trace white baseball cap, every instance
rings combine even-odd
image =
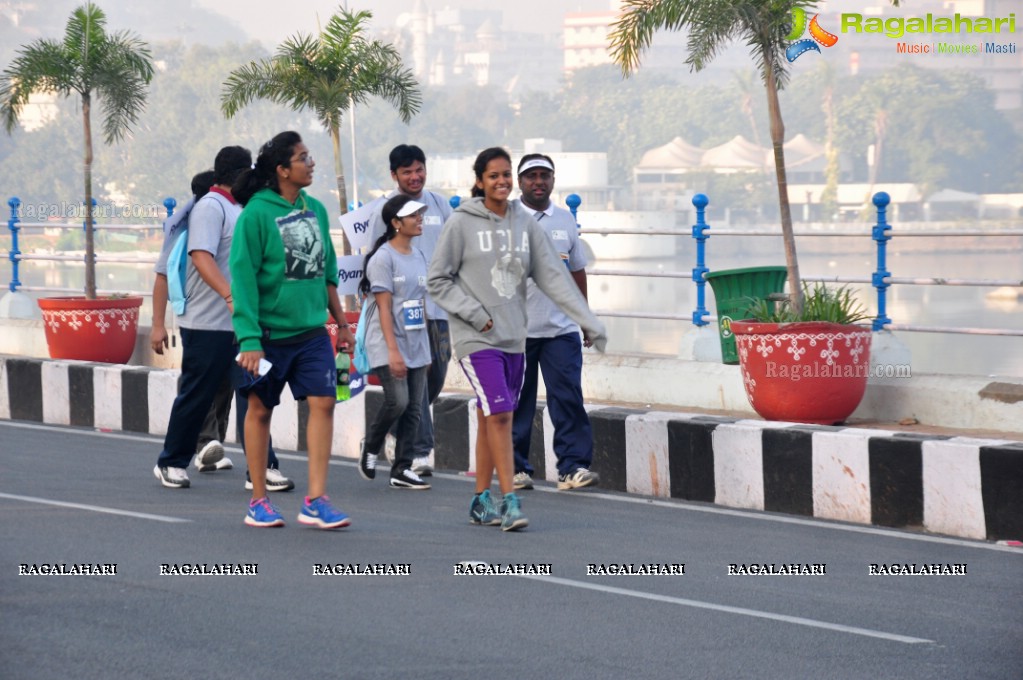
[[[536,167],[547,169],[553,172],[554,168],[550,162],[544,158],[534,158],[524,163],[517,173],[520,175]]]
[[[403,217],[415,214],[421,210],[425,210],[427,207],[426,205],[414,200],[410,200],[402,206],[402,208],[397,212],[396,217]]]

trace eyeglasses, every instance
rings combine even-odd
[[[308,167],[313,166],[314,162],[313,157],[308,154],[303,154],[298,157],[290,159],[289,163],[297,162],[302,162]]]

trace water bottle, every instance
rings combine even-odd
[[[337,354],[335,362],[336,370],[336,401],[341,402],[349,399],[351,395],[350,388],[350,375],[351,361],[347,352],[343,350]]]

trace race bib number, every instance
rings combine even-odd
[[[403,303],[403,309],[404,325],[406,330],[416,330],[425,328],[424,299],[415,299],[413,300],[408,300]]]

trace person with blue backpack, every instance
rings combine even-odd
[[[207,194],[195,202],[188,215],[187,227],[174,243],[167,264],[170,298],[178,317],[182,343],[181,375],[171,412],[163,447],[153,473],[165,487],[179,489],[191,486],[186,470],[195,452],[203,422],[218,394],[226,395],[229,408],[234,357],[238,352],[231,317],[233,306],[230,272],[228,264],[236,220],[241,212],[241,206],[233,197],[231,187],[242,171],[250,169],[253,158],[248,150],[238,146],[227,146],[219,151],[214,162],[214,185]],[[179,299],[175,291],[176,265],[175,252],[187,251],[186,270]],[[223,460],[223,446],[210,448],[198,463],[200,470]],[[279,478],[284,481],[275,490],[293,489],[294,484],[277,471],[264,473],[267,479]]]
[[[164,222],[164,241],[155,269],[156,274],[153,291],[153,322],[151,336],[151,349],[160,356],[170,346],[166,323],[166,312],[169,301],[176,315],[183,315],[188,307],[185,292],[190,257],[188,243],[189,216],[196,203],[208,194],[215,181],[215,172],[211,170],[197,173],[191,181],[192,198]],[[234,386],[240,379],[238,367],[232,362],[232,371],[224,378],[204,419],[197,442],[194,465],[199,472],[208,473],[233,469],[233,462],[225,455],[223,443],[228,430],[232,395],[234,396],[237,417],[236,438],[244,449],[244,431],[242,426],[247,408],[247,401],[238,395]],[[272,491],[288,491],[294,488],[294,482],[280,473],[278,461],[271,442],[268,451],[267,486]],[[251,480],[247,472],[245,487],[251,490]],[[178,381],[178,391],[181,392],[182,374]]]
[[[177,298],[178,293],[171,295],[168,276],[169,261],[174,261],[175,291],[179,290],[179,282],[187,277],[187,241],[188,219],[196,202],[206,195],[213,185],[215,173],[209,170],[195,174],[191,183],[192,197],[178,210],[168,217],[164,224],[164,240],[155,269],[155,278],[152,296],[153,316],[150,342],[153,352],[161,356],[170,345],[166,324],[166,314],[169,301],[173,302],[176,313],[183,312],[183,298]],[[223,454],[223,442],[226,432],[230,408],[231,389],[219,391],[204,420],[197,443],[195,466],[201,473],[232,469],[233,462]],[[221,458],[214,463],[209,460],[217,457],[218,448]]]

